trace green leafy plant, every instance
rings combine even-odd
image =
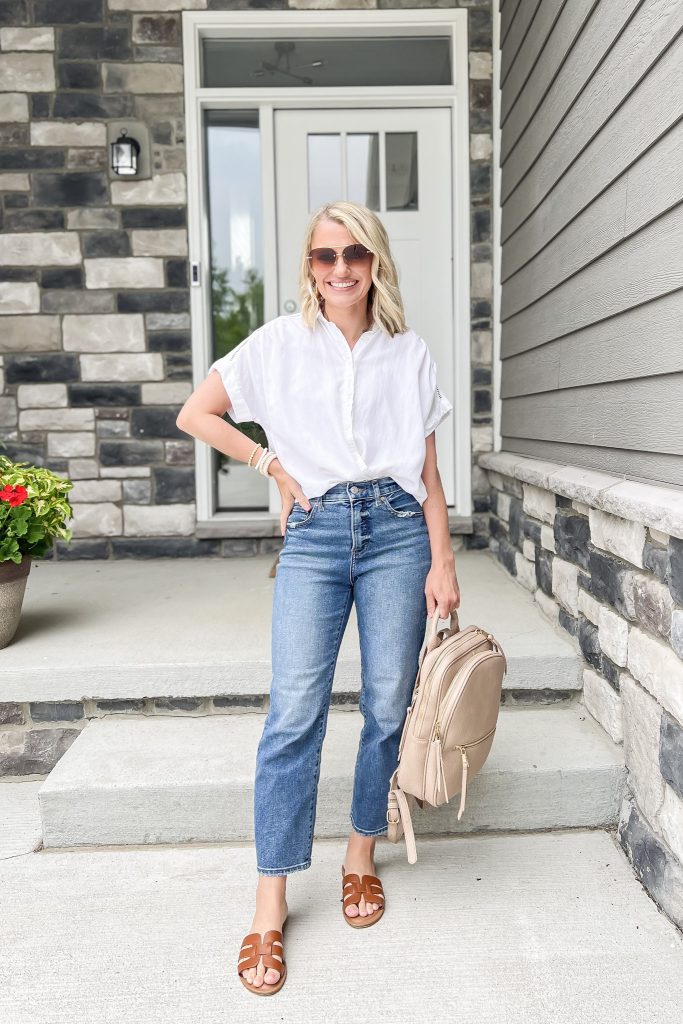
[[[244,289],[240,292],[228,283],[228,271],[213,266],[211,274],[215,358],[225,355],[263,323],[264,308],[263,303],[263,281],[256,268],[249,268],[243,273]]]
[[[58,476],[48,469],[24,463],[15,463],[5,456],[0,454],[0,563],[7,561],[19,563],[24,555],[39,559],[50,549],[55,538],[67,540],[71,539],[71,530],[67,528],[66,523],[73,513],[66,496],[73,485],[71,481]]]
[[[228,270],[218,268],[213,263],[211,273],[213,330],[214,340],[214,358],[222,357],[233,349],[264,322],[264,287],[263,280],[256,268],[247,268],[243,274],[243,291],[237,290],[228,283]],[[267,445],[266,435],[261,426],[255,423],[242,423],[239,427],[242,433],[263,445]],[[233,461],[227,456],[219,456],[221,463],[228,464]]]

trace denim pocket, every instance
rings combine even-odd
[[[286,529],[294,529],[308,524],[313,518],[319,507],[320,502],[320,498],[316,498],[311,501],[311,507],[308,511],[296,501],[288,517],[286,523]]]
[[[421,505],[417,499],[410,493],[402,489],[393,491],[388,495],[382,494],[380,497],[381,507],[385,508],[389,513],[398,518],[403,518],[424,517]]]

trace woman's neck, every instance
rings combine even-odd
[[[323,316],[338,327],[350,345],[355,344],[362,334],[369,329],[369,315],[367,309],[352,307],[345,309],[333,308],[326,303],[322,310]]]

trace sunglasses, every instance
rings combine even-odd
[[[347,266],[360,265],[365,265],[371,261],[373,253],[362,244],[356,243],[345,246],[340,254]],[[320,268],[327,268],[336,266],[338,254],[333,248],[321,247],[310,250],[307,259]]]

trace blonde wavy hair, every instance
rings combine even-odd
[[[329,220],[344,225],[355,242],[365,245],[373,254],[371,269],[372,283],[368,292],[368,310],[371,329],[382,329],[392,337],[407,330],[402,299],[399,291],[397,270],[391,254],[388,235],[377,214],[362,204],[349,201],[336,201],[322,206],[313,213],[307,226],[301,259],[299,285],[301,316],[304,323],[313,329],[318,311],[324,310],[324,300],[319,293],[307,258],[311,248],[314,231],[320,221]]]

